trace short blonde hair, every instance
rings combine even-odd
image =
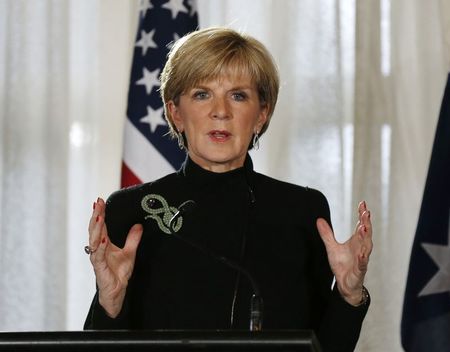
[[[271,55],[262,43],[250,36],[239,33],[232,29],[217,27],[213,27],[193,32],[179,39],[170,50],[166,64],[161,74],[161,83],[160,92],[164,103],[165,117],[169,125],[171,135],[176,137],[177,131],[167,107],[168,102],[172,101],[178,106],[180,96],[200,83],[219,78],[224,75],[230,74],[249,75],[257,88],[261,103],[268,108],[267,119],[260,132],[260,136],[266,131],[276,104],[279,88],[279,77],[277,68]]]

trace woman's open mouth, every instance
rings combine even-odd
[[[208,131],[208,135],[213,141],[218,142],[224,142],[228,140],[231,136],[231,133],[227,131],[223,130],[213,130],[209,132]]]

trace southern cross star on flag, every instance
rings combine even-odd
[[[127,116],[124,128],[124,142],[121,185],[123,187],[154,180],[178,169],[185,158],[185,152],[179,149],[178,144],[167,135],[168,127],[163,115],[163,104],[158,91],[160,86],[159,77],[166,60],[170,44],[184,35],[198,28],[198,18],[195,0],[141,0],[139,4],[139,22],[135,44],[129,86]]]
[[[405,293],[401,329],[402,346],[406,352],[435,352],[450,351],[450,185],[450,74],[447,79],[447,85],[445,90],[437,128],[417,227],[411,255],[407,284]]]

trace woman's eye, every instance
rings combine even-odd
[[[234,100],[239,101],[244,101],[247,97],[247,95],[245,93],[241,92],[236,92],[232,94]]]
[[[202,100],[207,98],[208,97],[208,93],[205,91],[198,91],[194,93],[194,98],[197,99]]]

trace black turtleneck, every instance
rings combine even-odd
[[[167,233],[168,220],[184,201],[193,200],[197,204],[193,210],[183,215],[183,220],[175,225],[178,235],[200,246],[239,263],[251,273],[260,287],[265,305],[263,329],[314,329],[326,351],[351,351],[356,343],[367,306],[354,307],[343,301],[336,290],[331,291],[332,277],[324,246],[314,224],[320,216],[330,221],[328,205],[324,196],[318,191],[282,182],[254,172],[251,159],[248,155],[243,167],[224,173],[215,173],[203,169],[188,158],[179,171],[153,182],[120,190],[111,195],[107,202],[105,219],[111,241],[122,247],[129,229],[135,223],[143,224],[144,232],[137,254],[135,268],[127,289],[126,303],[117,319],[108,318],[95,298],[85,324],[86,329],[249,329],[249,304],[252,293],[251,285],[245,277],[238,278],[237,272],[186,243]],[[233,310],[234,316],[233,327],[229,321]],[[164,208],[168,213],[164,222]]]

